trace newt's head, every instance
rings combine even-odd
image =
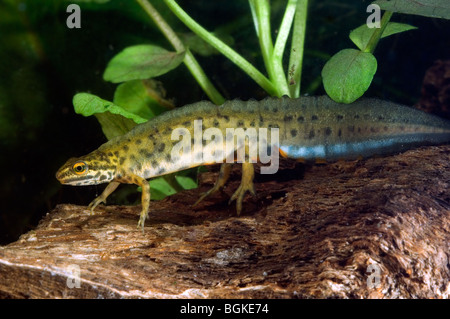
[[[104,183],[112,181],[114,179],[115,171],[115,165],[111,163],[110,158],[100,151],[95,151],[83,157],[69,159],[56,173],[56,177],[62,184],[75,185],[79,186],[84,185],[91,185]]]

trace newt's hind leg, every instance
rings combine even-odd
[[[231,169],[231,163],[223,163],[221,166],[219,176],[214,186],[208,191],[202,194],[199,199],[195,202],[193,206],[195,206],[201,202],[204,199],[220,190],[226,183],[230,175]]]
[[[243,162],[242,165],[242,175],[241,184],[229,200],[229,205],[232,201],[236,200],[236,205],[237,215],[239,216],[242,210],[242,202],[245,195],[248,190],[254,197],[256,194],[253,182],[254,176],[254,168],[252,163]]]

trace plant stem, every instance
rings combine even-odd
[[[196,22],[173,0],[163,0],[172,11],[184,24],[201,38],[220,52],[243,70],[259,85],[271,95],[277,95],[276,87],[259,71],[240,55],[222,41],[206,30]]]
[[[294,18],[297,5],[297,0],[289,0],[280,26],[274,48],[274,55],[277,59],[281,59],[283,55],[287,39],[289,35],[292,24]]]
[[[294,18],[297,5],[297,0],[289,0],[279,29],[273,52],[272,62],[274,66],[276,74],[276,80],[280,89],[282,89],[283,94],[291,96],[291,93],[288,86],[282,64],[285,47],[287,39],[289,35],[292,24]]]
[[[190,51],[185,48],[183,43],[155,8],[146,0],[136,0],[139,5],[141,6],[154,22],[161,31],[177,52],[187,51],[183,61],[203,90],[214,103],[219,105],[224,103],[225,99],[214,86],[206,75],[197,61]]]
[[[273,54],[273,45],[271,36],[270,23],[270,7],[269,0],[250,0],[253,4],[257,21],[258,35],[261,51],[266,69],[268,72],[270,80],[273,80],[273,71],[271,67],[271,58]]]
[[[256,13],[255,4],[255,0],[249,0],[249,3],[253,20],[254,25],[256,34],[259,39],[259,24],[258,19]]]
[[[184,62],[190,71],[193,76],[199,84],[200,86],[208,96],[211,100],[211,101],[217,105],[223,104],[226,100],[219,92],[214,86],[207,76],[198,62],[195,58],[191,51],[187,48]]]
[[[291,98],[295,98],[300,96],[301,78],[302,68],[303,64],[304,46],[306,30],[307,13],[308,5],[308,0],[299,0],[297,4],[294,21],[291,49],[290,56],[288,73],[289,83],[289,89]]]
[[[258,36],[261,50],[265,66],[271,82],[276,86],[277,92],[277,96],[289,95],[287,84],[282,65],[282,53],[280,58],[274,56],[274,49],[271,35],[270,12],[270,5],[269,0],[250,0],[251,6],[255,7],[254,8],[258,26]]]
[[[393,14],[393,12],[389,11],[385,11],[381,20],[380,24],[380,28],[376,28],[372,35],[363,52],[368,52],[373,53],[385,29],[387,25]]]

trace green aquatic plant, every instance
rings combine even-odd
[[[251,13],[267,76],[250,63],[217,35],[205,29],[177,4],[176,0],[162,0],[170,11],[205,43],[224,55],[250,77],[270,95],[279,97],[286,95],[295,98],[300,96],[300,89],[305,41],[305,33],[308,14],[308,0],[287,0],[282,20],[278,27],[275,42],[272,38],[273,28],[271,21],[271,4],[269,0],[249,0],[249,9]],[[370,27],[367,22],[349,33],[350,38],[359,49],[348,48],[336,53],[325,65],[322,71],[323,85],[328,95],[337,102],[350,103],[362,96],[369,87],[377,68],[377,60],[373,54],[380,39],[398,33],[414,29],[411,25],[390,22],[393,12],[450,18],[449,6],[441,0],[425,0],[420,9],[414,1],[391,1],[379,0],[368,6],[379,12],[380,8],[386,10],[377,27]],[[173,70],[184,63],[203,90],[214,103],[221,104],[225,100],[209,79],[195,58],[191,50],[149,0],[135,0],[155,24],[175,50],[171,52],[156,45],[136,45],[125,48],[110,61],[103,75],[104,80],[116,83],[153,78]],[[291,45],[287,65],[282,64],[289,36],[291,36]],[[108,0],[81,0],[77,2],[91,2],[104,3]]]
[[[325,65],[322,71],[323,85],[328,95],[337,102],[346,103],[351,103],[363,95],[369,87],[377,68],[377,60],[373,54],[380,39],[395,34],[415,29],[415,27],[406,24],[389,22],[394,12],[400,13],[420,15],[430,17],[443,18],[450,19],[450,3],[446,0],[424,0],[420,1],[406,0],[379,0],[373,2],[368,8],[373,8],[375,16],[377,14],[376,10],[382,9],[386,10],[376,27],[369,27],[369,23],[364,24],[349,33],[350,40],[359,48],[355,49],[351,48],[342,50],[335,54]]]

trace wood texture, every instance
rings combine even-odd
[[[239,169],[233,170],[231,181],[223,193],[208,198],[195,209],[190,207],[198,197],[199,191],[206,191],[214,183],[217,172],[203,173],[199,190],[186,191],[151,205],[151,218],[147,221],[144,234],[136,227],[140,210],[138,206],[100,206],[91,217],[86,207],[60,204],[44,218],[35,230],[23,235],[18,241],[0,248],[0,297],[7,298],[448,298],[450,294],[450,221],[450,146],[423,148],[388,157],[323,165],[304,166],[290,163],[276,175],[258,175],[256,180],[257,198],[248,197],[244,202],[244,213],[237,218],[234,205],[227,206],[228,198],[239,184]],[[368,267],[374,264],[380,269],[379,287],[368,286]],[[73,269],[80,269],[80,288],[69,288]]]

